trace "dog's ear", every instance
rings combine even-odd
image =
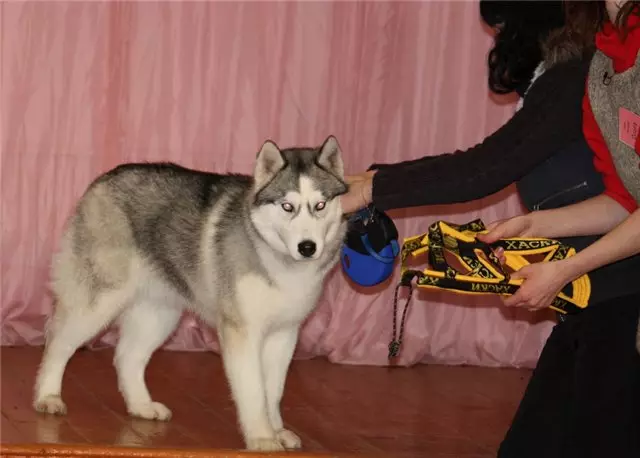
[[[318,163],[332,172],[342,179],[344,179],[344,166],[342,158],[342,152],[336,138],[331,134],[325,141],[321,147],[318,159]]]
[[[285,161],[278,146],[272,140],[266,140],[261,149],[258,153],[254,170],[254,177],[257,189],[261,188],[285,165]]]

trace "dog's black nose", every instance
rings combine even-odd
[[[316,246],[315,242],[308,240],[304,240],[298,244],[298,250],[301,255],[305,257],[311,257],[316,251]]]

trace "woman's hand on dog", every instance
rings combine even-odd
[[[372,200],[372,182],[375,171],[370,171],[364,173],[345,177],[345,181],[349,186],[348,192],[340,197],[340,203],[342,208],[343,214],[348,214],[359,210],[369,205]]]

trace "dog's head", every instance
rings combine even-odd
[[[338,142],[334,137],[330,135],[319,148],[295,148],[281,149],[272,141],[265,142],[257,156],[254,173],[254,186],[252,194],[251,219],[258,232],[272,248],[299,261],[321,258],[328,244],[343,236],[341,232],[342,214],[338,196],[347,192],[348,188],[345,182],[342,155]]]

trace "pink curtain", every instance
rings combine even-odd
[[[282,145],[317,144],[331,133],[336,135],[346,152],[346,167],[351,174],[363,170],[375,161],[396,161],[468,147],[499,127],[512,115],[515,106],[491,100],[487,91],[485,61],[491,38],[480,22],[477,2],[138,2],[1,2],[1,238],[0,268],[2,345],[42,345],[44,321],[52,306],[47,286],[48,264],[72,205],[96,175],[124,161],[168,160],[211,171],[250,172],[257,148],[268,137]],[[459,297],[452,294],[424,293],[415,298],[408,316],[401,363],[434,362],[462,364],[530,366],[536,361],[551,322],[505,311],[496,298]],[[337,268],[328,282],[320,305],[303,329],[297,357],[326,356],[334,363],[385,365],[391,330],[393,288],[398,274],[385,288],[355,289]],[[468,205],[392,212],[403,237],[423,232],[436,218],[462,222],[481,216],[486,222],[521,212],[517,197],[510,191]],[[165,347],[184,350],[218,349],[215,333],[188,316]],[[117,335],[112,330],[90,343],[93,347],[113,344]]]

